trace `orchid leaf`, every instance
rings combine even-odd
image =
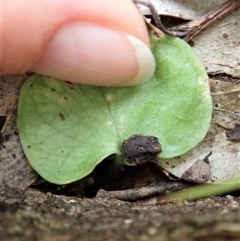
[[[200,61],[189,45],[180,39],[164,35],[159,38],[151,36],[152,50],[155,56],[157,66],[154,76],[148,81],[142,85],[129,87],[100,87],[72,84],[40,75],[34,75],[27,80],[22,88],[19,100],[17,125],[23,149],[29,161],[35,170],[44,178],[50,182],[61,184],[72,182],[82,178],[90,173],[102,160],[111,155],[115,155],[115,161],[120,160],[123,164],[127,164],[122,155],[122,142],[133,134],[150,135],[158,138],[162,146],[162,151],[160,158],[170,158],[183,154],[198,144],[205,136],[210,125],[212,110],[212,103],[209,90],[208,77]]]

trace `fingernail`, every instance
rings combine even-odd
[[[56,78],[73,82],[92,85],[107,86],[112,86],[133,85],[142,83],[146,81],[153,75],[155,68],[155,60],[149,48],[140,40],[135,37],[123,32],[106,28],[102,26],[88,23],[72,23],[61,28],[53,38],[47,47],[44,53],[32,69],[34,71]]]

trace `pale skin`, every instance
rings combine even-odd
[[[0,0],[1,11],[0,22],[0,75],[19,74],[32,71],[53,77],[78,83],[107,86],[116,86],[138,84],[143,82],[149,79],[153,73],[155,68],[155,62],[149,47],[149,39],[145,23],[142,16],[134,3],[130,0],[67,0],[12,0],[10,1]]]

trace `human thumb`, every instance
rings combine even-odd
[[[2,35],[0,67],[0,74],[15,74],[27,71],[33,71],[60,79],[85,84],[113,86],[139,84],[149,79],[153,73],[155,68],[155,61],[149,47],[149,41],[145,25],[140,14],[130,0],[91,0],[87,1],[79,0],[63,0],[53,1],[47,0],[23,1],[14,0],[3,2],[2,7],[3,12],[2,19]]]

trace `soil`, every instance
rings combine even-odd
[[[0,187],[0,236],[2,241],[33,241],[37,240],[52,241],[65,241],[69,240],[94,241],[105,241],[140,240],[145,241],[149,240],[158,241],[166,240],[170,241],[181,240],[209,240],[213,241],[226,240],[240,240],[240,197],[236,197],[229,195],[221,197],[211,197],[195,201],[183,201],[167,202],[159,196],[134,202],[127,202],[114,199],[98,198],[84,198],[70,197],[45,193],[29,188],[24,191],[4,186]]]

